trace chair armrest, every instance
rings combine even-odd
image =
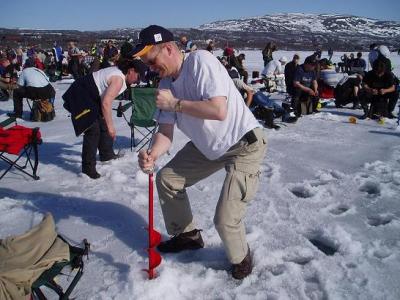
[[[11,124],[16,123],[16,118],[14,117],[10,117],[5,120],[1,122],[0,123],[0,128],[4,128],[10,125]]]
[[[115,111],[121,110],[119,111],[124,112],[130,108],[133,104],[133,102],[131,101],[117,108],[113,108],[114,112]]]

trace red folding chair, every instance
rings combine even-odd
[[[0,181],[13,167],[16,169],[38,181],[39,177],[36,175],[39,162],[38,151],[38,145],[42,143],[41,135],[39,128],[30,128],[19,125],[15,125],[7,129],[0,125],[0,162],[3,161],[6,165],[6,169],[0,176]]]

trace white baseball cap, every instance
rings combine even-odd
[[[279,60],[280,62],[285,63],[289,60],[284,56],[282,56]]]

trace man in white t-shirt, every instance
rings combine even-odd
[[[55,91],[51,84],[50,85],[49,79],[45,73],[41,70],[34,67],[26,67],[22,72],[19,77],[17,82],[18,88],[14,90],[13,98],[14,104],[14,110],[12,113],[8,113],[9,116],[18,118],[22,118],[23,108],[23,99],[28,98],[34,100],[39,100],[50,99],[55,97]]]
[[[139,165],[146,172],[151,172],[157,159],[168,151],[172,143],[175,124],[190,140],[157,175],[156,183],[166,227],[169,234],[174,236],[169,240],[161,243],[157,248],[162,252],[177,252],[202,248],[204,244],[199,230],[195,226],[186,189],[221,169],[226,169],[226,175],[214,217],[214,224],[224,244],[228,258],[232,264],[232,276],[237,279],[242,279],[252,272],[252,261],[245,234],[244,219],[247,204],[253,197],[257,189],[260,171],[260,164],[264,157],[266,148],[266,142],[260,125],[247,107],[224,67],[212,54],[204,50],[199,50],[185,55],[180,52],[172,33],[164,28],[156,25],[152,25],[140,31],[140,42],[131,54],[138,57],[162,78],[156,96],[156,104],[158,108],[156,115],[160,126],[150,150],[139,152]]]

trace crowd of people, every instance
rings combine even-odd
[[[112,102],[131,85],[150,80],[158,88],[155,96],[158,131],[154,136],[150,149],[140,151],[138,157],[139,165],[145,173],[153,172],[155,163],[171,148],[175,124],[190,140],[171,161],[158,172],[156,182],[166,228],[172,238],[161,243],[157,248],[162,252],[179,252],[185,250],[194,250],[205,247],[200,230],[195,224],[186,189],[221,169],[226,169],[226,174],[214,216],[214,223],[224,245],[228,259],[232,264],[231,275],[237,279],[243,279],[252,272],[252,261],[250,247],[246,240],[244,221],[246,207],[256,192],[260,171],[260,165],[265,155],[267,143],[263,133],[262,127],[279,129],[273,120],[280,117],[282,122],[294,123],[303,115],[319,113],[320,97],[333,97],[338,108],[353,102],[352,109],[363,109],[363,114],[359,118],[394,118],[396,105],[399,95],[398,80],[392,72],[390,53],[386,46],[372,44],[368,59],[372,69],[366,72],[367,63],[359,52],[356,57],[344,55],[336,66],[332,62],[333,50],[329,49],[327,58],[322,58],[322,51],[318,49],[300,64],[301,57],[296,53],[290,62],[286,56],[274,57],[277,46],[269,42],[261,52],[264,64],[261,72],[253,72],[251,81],[245,62],[246,55],[226,46],[221,57],[214,56],[214,42],[210,40],[206,49],[199,49],[195,42],[182,35],[178,43],[170,31],[160,26],[152,25],[140,31],[139,41],[136,45],[127,41],[119,49],[110,39],[104,47],[92,46],[88,51],[81,51],[73,40],[67,44],[67,53],[56,41],[52,50],[44,51],[31,47],[27,49],[6,49],[0,53],[0,87],[5,94],[4,98],[13,97],[14,111],[8,115],[18,118],[22,118],[22,99],[50,99],[56,97],[51,82],[61,79],[64,74],[69,73],[75,80],[63,95],[64,108],[70,112],[76,136],[83,134],[82,161],[82,173],[95,180],[102,176],[96,169],[96,155],[98,150],[101,162],[119,158],[112,148],[116,133],[112,118]],[[270,96],[277,91],[287,93],[286,101],[279,103]]]

